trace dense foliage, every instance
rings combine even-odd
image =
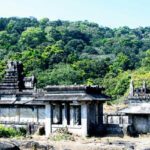
[[[104,86],[106,89],[106,94],[111,96],[114,98],[118,98],[126,93],[128,88],[130,79],[133,78],[136,82],[142,73],[142,80],[147,79],[146,77],[149,76],[150,62],[150,27],[131,29],[127,26],[113,29],[106,27],[102,27],[95,23],[84,21],[71,22],[58,20],[56,21],[50,21],[47,17],[39,20],[33,17],[27,18],[22,18],[12,17],[10,18],[0,18],[0,81],[5,73],[5,62],[8,60],[13,60],[22,61],[24,65],[24,74],[28,76],[32,75],[32,74],[36,76],[38,80],[38,87],[40,88],[50,84],[98,84]]]

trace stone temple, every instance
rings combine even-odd
[[[143,86],[138,88],[134,88],[134,84],[132,80],[131,80],[129,92],[129,96],[127,98],[129,105],[129,106],[119,111],[122,114],[124,114],[128,116],[128,129],[131,134],[143,134],[150,133],[150,89],[148,88],[147,87],[145,82],[143,82]]]
[[[44,127],[46,136],[48,136],[54,131],[59,128],[67,127],[70,132],[83,136],[96,134],[100,135],[104,132],[103,119],[103,103],[106,101],[111,99],[103,94],[104,88],[94,85],[89,86],[83,85],[77,85],[59,86],[55,85],[51,86],[48,86],[41,90],[36,89],[36,80],[34,76],[30,77],[24,77],[22,73],[23,69],[22,63],[13,61],[9,61],[7,64],[7,68],[5,76],[0,86],[0,124],[7,126],[22,127],[20,126],[29,127],[31,133],[33,133],[40,127]]]

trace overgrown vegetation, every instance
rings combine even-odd
[[[14,129],[10,127],[7,128],[2,125],[0,125],[0,137],[4,137],[8,138],[18,136],[25,136],[26,134],[26,129],[22,127],[17,130],[18,129]]]
[[[33,17],[27,18],[21,18],[13,17],[9,18],[0,18],[0,81],[5,73],[5,62],[8,60],[13,60],[22,61],[24,65],[24,74],[28,76],[33,75],[37,76],[38,82],[37,87],[42,88],[49,84],[58,84],[56,85],[65,84],[98,84],[104,86],[106,89],[106,94],[113,97],[115,99],[122,97],[126,92],[128,88],[130,79],[132,78],[136,81],[136,85],[142,85],[139,83],[147,78],[149,82],[150,56],[150,27],[131,29],[127,26],[113,29],[106,27],[102,27],[95,23],[86,21],[81,21],[73,22],[57,20],[58,21],[50,21],[47,17],[39,20]]]
[[[75,141],[75,139],[73,135],[69,132],[67,127],[63,128],[61,128],[57,129],[54,133],[50,135],[50,139],[54,141],[68,140]]]

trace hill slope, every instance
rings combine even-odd
[[[22,18],[13,17],[9,18],[0,18],[0,81],[5,73],[5,62],[8,60],[13,60],[22,61],[24,65],[24,73],[28,76],[34,74],[38,80],[38,87],[40,88],[50,84],[98,84],[103,85],[106,89],[106,94],[116,99],[119,98],[125,94],[128,88],[130,79],[134,78],[138,86],[140,84],[139,79],[141,81],[149,77],[150,59],[150,36],[150,27],[131,29],[125,26],[120,28],[114,29],[99,26],[98,24],[86,21],[81,21],[73,22],[57,20],[58,21],[50,21],[47,17],[39,20],[33,17],[27,18]]]

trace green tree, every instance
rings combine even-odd
[[[49,19],[47,18],[42,18],[42,20],[41,18],[39,22],[41,27],[43,30],[49,23]]]
[[[73,84],[77,83],[75,84],[79,84],[83,83],[82,81],[82,77],[83,77],[80,71],[79,70],[75,70],[71,65],[67,64],[57,64],[59,65],[55,65],[55,67],[52,71],[49,77],[50,81],[49,84],[56,85],[68,85]]]
[[[63,57],[64,51],[62,50],[58,47],[56,46],[58,45],[51,45],[53,46],[49,46],[45,48],[41,56],[42,57],[43,67],[43,68],[47,69],[51,67],[52,67],[52,65],[56,64],[62,61],[63,61]]]
[[[146,67],[146,68],[150,69],[150,50],[149,48],[146,52],[146,57],[142,59],[142,66]]]
[[[22,33],[20,39],[19,38],[19,43],[23,49],[27,48],[28,47],[34,48],[38,45],[42,43],[45,39],[45,35],[41,28],[29,27],[31,28],[27,28],[27,30],[23,32]]]
[[[110,66],[110,72],[112,72],[116,74],[116,75],[124,70],[125,71],[129,69],[130,67],[130,61],[128,57],[129,56],[124,55],[123,53],[119,53],[117,56],[117,58],[115,62],[111,65]]]
[[[83,40],[82,40],[75,39],[71,40],[66,44],[65,49],[65,53],[69,54],[72,53],[81,53],[84,48],[85,44],[86,45]]]
[[[46,26],[45,32],[47,33],[46,37],[48,41],[53,42],[55,42],[61,40],[61,34],[56,28],[48,26],[47,28]]]
[[[2,81],[5,71],[6,67],[6,63],[4,61],[0,61],[0,83]]]
[[[11,44],[10,39],[10,37],[8,33],[6,32],[8,31],[0,31],[0,48],[7,49],[9,48]]]
[[[27,51],[22,52],[22,56],[21,60],[24,66],[24,73],[28,75],[30,72],[31,71],[32,71],[38,68],[41,68],[42,64],[41,51],[42,50],[28,48]]]

